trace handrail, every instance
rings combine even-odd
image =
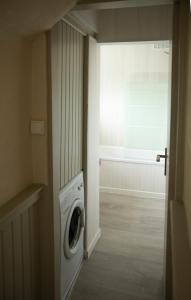
[[[1,224],[7,221],[15,215],[19,214],[20,213],[26,209],[31,206],[38,200],[40,196],[40,192],[42,191],[43,187],[43,185],[39,184],[33,184],[27,188],[9,201],[0,207],[0,227],[1,225]]]

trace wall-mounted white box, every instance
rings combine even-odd
[[[39,120],[41,121],[37,120],[39,121],[35,120],[31,120],[31,127],[30,125],[31,129],[30,127],[31,131],[31,134],[36,135],[45,135],[45,121]]]

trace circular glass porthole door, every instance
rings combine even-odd
[[[78,250],[79,242],[83,229],[84,225],[84,211],[82,203],[80,200],[76,200],[73,205],[69,213],[69,214],[67,222],[65,234],[64,245],[65,254],[67,258],[71,258]]]

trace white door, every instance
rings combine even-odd
[[[171,266],[170,259],[171,261],[170,248],[170,242],[171,244],[170,237],[170,199],[171,201],[169,194],[169,183],[170,163],[169,165],[170,160],[171,128],[171,100],[172,80],[172,44],[170,41],[169,50],[169,79],[168,90],[169,88],[168,97],[168,101],[167,122],[167,144],[165,150],[164,156],[161,158],[165,160],[164,172],[164,176],[166,176],[166,180],[165,201],[165,230],[164,234],[165,234],[164,256],[164,293],[168,300],[168,293],[167,288],[168,286],[168,289],[171,284],[169,281],[170,275],[169,277],[169,272],[171,272]]]
[[[86,39],[87,62],[86,74],[87,76],[86,81],[87,87],[87,91],[85,107],[87,118],[86,122],[87,130],[87,138],[86,136],[87,146],[85,142],[85,147],[87,152],[86,159],[85,177],[86,191],[86,222],[85,243],[86,253],[87,257],[89,257],[96,243],[100,236],[99,213],[99,47],[95,39],[89,36]]]

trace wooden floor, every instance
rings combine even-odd
[[[161,300],[163,291],[163,254],[164,232],[164,200],[152,199],[129,198],[125,196],[120,196],[105,194],[101,194],[101,223],[102,235],[100,240],[97,245],[95,250],[90,259],[84,263],[79,277],[71,297],[72,300]]]

